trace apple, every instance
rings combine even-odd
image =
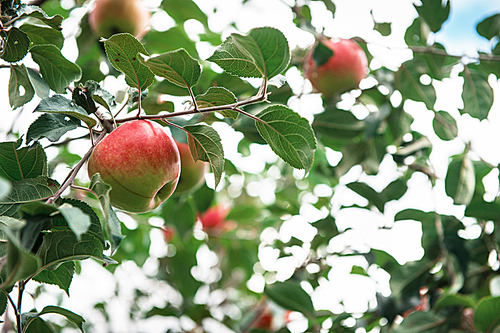
[[[306,77],[311,83],[316,90],[322,93],[324,97],[331,97],[345,92],[358,87],[361,80],[366,77],[368,70],[368,64],[366,55],[361,47],[355,41],[348,39],[341,39],[337,40],[327,39],[323,39],[318,41],[312,49],[306,55],[304,66],[304,72]]]
[[[201,222],[203,229],[207,230],[214,229],[223,229],[226,221],[226,218],[229,212],[228,208],[224,206],[220,205],[216,205],[208,208],[204,213],[199,216],[199,221]]]
[[[251,329],[258,329],[267,331],[271,331],[273,324],[274,313],[268,308],[266,308],[263,312],[258,315],[258,316],[250,326]]]
[[[120,209],[130,212],[145,212],[153,210],[170,197],[177,185],[180,173],[180,156],[175,141],[165,129],[157,123],[145,120],[134,120],[123,124],[113,131],[97,144],[88,161],[88,173],[90,178],[94,173],[99,173],[103,181],[111,185],[110,198],[111,204]]]
[[[166,225],[165,225],[161,227],[161,229],[164,239],[166,243],[170,243],[175,235],[175,230],[172,226]]]
[[[195,162],[191,154],[188,143],[176,142],[180,154],[181,164],[181,169],[180,178],[177,186],[174,193],[177,194],[183,194],[195,191],[197,189],[202,185],[205,179],[205,174],[207,173],[209,165],[208,163],[199,160]]]
[[[130,33],[140,40],[147,32],[150,26],[150,21],[151,13],[142,0],[97,0],[93,9],[89,15],[89,24],[94,34],[98,37],[108,38],[112,35],[118,33]]]

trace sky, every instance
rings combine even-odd
[[[491,47],[486,39],[478,35],[476,31],[476,25],[484,19],[496,13],[500,12],[500,1],[494,0],[451,0],[451,9],[449,19],[443,25],[442,29],[436,35],[437,40],[444,43],[449,53],[454,54],[469,54],[473,55],[477,49],[484,52],[488,52]]]

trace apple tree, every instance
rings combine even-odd
[[[500,324],[500,234],[499,163],[493,147],[484,148],[484,136],[490,135],[498,108],[493,99],[500,74],[500,14],[490,14],[475,25],[477,33],[489,42],[490,50],[472,55],[451,53],[436,37],[450,17],[452,1],[405,2],[409,20],[402,33],[376,14],[384,7],[356,8],[367,29],[335,32],[327,27],[346,15],[333,0],[270,1],[264,8],[289,20],[283,26],[270,22],[243,30],[238,25],[244,14],[263,4],[259,0],[235,1],[241,10],[221,28],[219,12],[229,15],[230,2],[110,0],[34,1],[0,0],[0,77],[4,82],[0,152],[0,310],[5,331],[28,332],[139,332],[493,332]],[[309,43],[297,43],[297,36],[305,36]]]

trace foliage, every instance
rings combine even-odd
[[[13,125],[0,144],[0,312],[9,321],[8,307],[12,307],[18,332],[56,332],[68,326],[82,332],[97,329],[92,316],[82,316],[56,303],[26,312],[22,304],[24,290],[31,285],[55,285],[69,297],[73,280],[84,273],[89,258],[102,264],[93,275],[116,276],[131,262],[155,288],[135,287],[128,318],[145,326],[153,319],[170,317],[168,331],[210,331],[211,324],[238,332],[290,332],[297,322],[308,332],[354,332],[357,328],[383,332],[494,332],[500,323],[500,279],[496,276],[500,265],[500,199],[485,182],[498,175],[499,166],[488,162],[460,129],[459,124],[489,121],[494,107],[494,86],[500,73],[499,13],[478,22],[476,31],[491,42],[491,52],[472,57],[451,54],[431,36],[440,31],[450,14],[451,1],[423,1],[414,7],[415,18],[403,35],[410,57],[394,68],[371,66],[366,85],[342,95],[324,99],[310,89],[305,78],[301,93],[284,81],[284,74],[301,72],[305,49],[291,47],[284,33],[273,27],[257,27],[245,32],[234,32],[223,40],[223,33],[211,31],[207,14],[192,0],[177,2],[163,0],[154,13],[169,16],[176,24],[165,32],[152,28],[141,42],[128,33],[119,33],[101,41],[90,32],[87,16],[89,1],[77,1],[71,9],[61,7],[58,1],[41,1],[41,7],[27,5],[18,0],[1,0],[0,71],[10,71],[8,86],[9,115],[35,111],[36,118],[19,133]],[[97,174],[90,180],[81,171],[95,146],[118,125],[136,119],[150,119],[167,127],[178,141],[188,142],[193,159],[210,163],[208,182],[194,192],[171,197],[155,211],[137,215],[118,211],[109,204],[109,187]],[[423,256],[405,262],[397,261],[397,254],[374,241],[406,224],[418,225]],[[297,28],[318,36],[312,6],[337,16],[334,1],[298,1],[288,9]],[[350,282],[374,286],[372,299],[358,300],[362,307],[350,308],[344,280],[338,280],[346,261]],[[214,234],[202,230],[198,217],[215,204],[231,207],[223,228]],[[439,86],[451,80],[462,82],[462,106],[456,110],[439,109]],[[443,172],[433,167],[433,142],[458,144],[461,150],[444,163]],[[293,102],[305,97],[321,99],[321,111],[302,110]],[[420,133],[413,124],[421,111],[433,113],[427,120],[430,133]],[[111,326],[113,307],[90,299]],[[71,37],[79,50],[73,62],[61,51]],[[76,35],[62,34],[64,20],[79,20]],[[374,29],[384,36],[393,34],[390,22],[374,22]],[[270,308],[275,316],[270,327],[259,326],[259,320]],[[185,28],[190,19],[199,22],[202,31],[194,35]],[[202,44],[211,48],[212,55],[202,60],[196,46]],[[163,225],[173,231],[163,244],[157,242]],[[370,41],[356,39],[372,61]],[[433,209],[424,209],[415,197],[433,201]],[[422,198],[417,183],[435,196]],[[390,274],[387,293],[380,276]],[[57,314],[68,320],[57,322],[46,314]],[[85,148],[84,153],[71,150],[74,145]],[[450,211],[438,207],[445,200]],[[156,256],[154,247],[165,250]],[[179,106],[179,96],[188,101]],[[161,302],[146,302],[160,296]],[[339,195],[353,200],[338,200]]]

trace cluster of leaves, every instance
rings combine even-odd
[[[499,199],[485,201],[484,177],[498,168],[474,156],[469,144],[464,145],[464,152],[450,160],[444,181],[446,193],[457,207],[465,207],[464,216],[453,216],[407,208],[396,213],[394,222],[411,220],[421,223],[424,255],[420,260],[401,265],[386,251],[374,249],[362,252],[347,248],[332,252],[327,245],[350,231],[337,227],[331,197],[314,196],[317,184],[339,189],[339,180],[355,166],[361,166],[364,174],[376,176],[391,146],[398,148],[390,155],[401,175],[379,192],[363,181],[348,182],[346,188],[366,199],[367,205],[342,207],[338,210],[353,208],[384,214],[387,203],[399,200],[409,191],[408,180],[416,173],[424,174],[433,186],[439,182],[428,159],[433,149],[429,139],[411,128],[413,119],[405,110],[415,101],[434,113],[433,128],[440,141],[451,141],[460,138],[456,118],[446,111],[435,109],[437,95],[433,83],[449,78],[455,68],[463,79],[463,106],[459,113],[485,121],[493,104],[493,91],[488,81],[491,74],[500,77],[500,43],[471,63],[464,57],[449,55],[441,44],[427,42],[429,32],[437,33],[449,15],[451,2],[424,0],[415,8],[418,15],[406,31],[405,41],[414,56],[395,71],[383,67],[369,72],[377,84],[364,90],[348,108],[338,98],[323,100],[324,111],[314,116],[312,124],[286,105],[293,93],[288,84],[272,88],[268,81],[294,66],[301,69],[299,49],[291,56],[285,35],[273,28],[256,28],[243,35],[234,33],[224,41],[209,28],[207,15],[191,0],[163,1],[157,10],[166,12],[177,24],[165,32],[150,30],[141,43],[129,34],[117,34],[100,43],[91,33],[86,16],[81,19],[77,40],[78,58],[73,63],[60,54],[64,41],[60,26],[68,11],[49,1],[41,8],[9,0],[2,0],[1,58],[10,70],[9,103],[17,113],[32,99],[40,100],[34,111],[42,113],[18,139],[0,143],[0,235],[1,239],[0,312],[4,313],[9,301],[15,309],[19,325],[26,331],[53,332],[53,328],[40,316],[49,313],[61,314],[83,331],[85,319],[61,307],[49,306],[40,311],[21,312],[22,292],[30,280],[57,285],[68,294],[78,261],[94,257],[113,272],[120,263],[129,259],[142,267],[150,255],[151,217],[160,218],[176,230],[168,253],[157,261],[157,275],[151,278],[164,282],[181,294],[183,300],[167,299],[165,307],[139,308],[140,301],[154,292],[138,288],[130,314],[140,321],[155,316],[188,317],[201,326],[210,317],[237,331],[288,330],[282,320],[267,328],[254,325],[261,314],[260,298],[278,308],[301,313],[307,320],[310,332],[325,327],[332,332],[354,332],[358,327],[398,332],[452,331],[457,332],[492,332],[499,323],[500,294],[497,287]],[[217,191],[205,185],[194,193],[173,197],[153,212],[132,216],[139,224],[132,230],[121,224],[109,201],[110,187],[95,175],[88,184],[80,184],[77,174],[96,145],[113,125],[140,118],[169,124],[175,137],[189,141],[194,158],[209,162]],[[377,305],[348,325],[352,315],[315,308],[305,285],[314,290],[335,271],[330,259],[340,257],[364,258],[367,267],[353,266],[351,274],[371,278],[368,266],[390,273],[391,296],[377,295]],[[243,135],[238,147],[239,153],[252,159],[251,148],[266,144],[281,158],[265,165],[261,173],[244,172],[225,156],[215,123],[225,123]],[[306,197],[315,197],[314,207],[329,214],[310,224],[317,233],[310,242],[293,237],[288,241],[265,242],[260,236],[264,229],[278,230],[289,216],[299,216]],[[238,222],[238,228],[220,234],[200,236],[195,217],[212,205],[228,200],[233,208],[226,219]],[[267,271],[258,265],[260,252],[269,247],[279,251],[281,258],[291,257],[298,248],[307,254],[284,282],[277,279],[274,271]],[[217,48],[205,62],[200,59],[194,43],[184,29],[184,23],[191,18],[200,22],[206,31],[197,37]],[[118,108],[117,97],[100,87],[106,75],[125,76],[128,98]],[[268,205],[243,188],[273,178],[275,201]],[[476,25],[479,34],[491,41],[499,40],[499,13]],[[293,5],[296,25],[306,29],[313,27],[309,2]],[[217,259],[207,276],[194,275],[207,248]],[[461,236],[465,216],[481,227],[479,236],[469,240]],[[159,97],[183,96],[191,105],[180,112]],[[58,163],[74,166],[60,185],[51,176]],[[79,140],[89,148],[83,158],[69,153],[66,143]],[[248,289],[248,280],[260,274],[267,282],[262,294]],[[71,185],[85,185],[92,194],[82,201],[77,188],[62,198],[61,193]],[[328,149],[343,153],[340,162],[334,166],[327,159]],[[42,142],[59,149],[55,160],[48,160]],[[226,295],[218,305],[198,297],[208,291],[208,295]],[[356,118],[353,109],[370,105],[368,117]],[[390,34],[390,23],[375,23],[375,28],[384,35]],[[81,128],[91,130],[92,141],[72,134]],[[255,88],[243,78],[261,78],[261,88]],[[29,68],[23,62],[28,53],[39,68]],[[336,6],[329,0],[321,1],[333,15]],[[304,169],[308,177],[299,179],[293,169]],[[18,305],[12,298],[15,283],[18,287]],[[215,73],[209,62],[219,65],[224,71]],[[95,306],[105,312],[112,310],[102,303]],[[402,96],[402,103],[394,103],[395,96]],[[110,73],[100,71],[105,62]],[[263,100],[273,103],[262,107]],[[421,79],[429,76],[431,84]]]

